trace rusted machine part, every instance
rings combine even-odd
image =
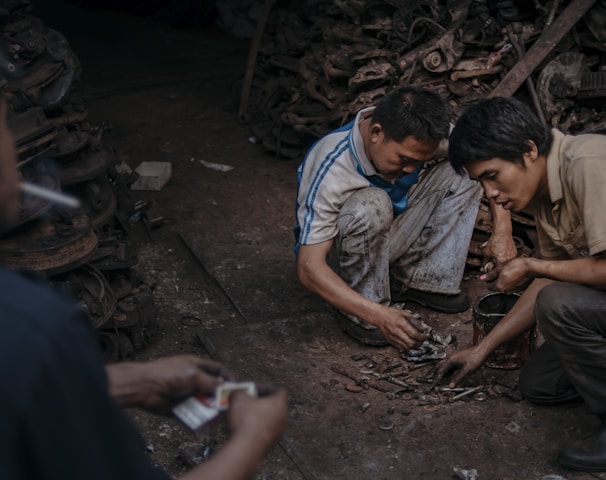
[[[8,125],[15,139],[16,149],[19,156],[19,166],[25,165],[33,160],[43,157],[65,157],[78,148],[82,147],[81,143],[85,142],[85,132],[75,131],[69,131],[67,127],[69,124],[73,130],[73,124],[84,121],[88,114],[87,110],[84,106],[71,104],[63,107],[60,115],[56,115],[51,118],[47,117],[41,107],[32,107],[22,112],[12,115],[8,120]],[[89,134],[88,143],[93,143]]]
[[[85,104],[77,103],[70,103],[66,104],[63,104],[60,110],[60,114],[55,111],[52,117],[47,118],[47,123],[55,127],[72,126],[77,125],[86,120],[88,116],[88,109]]]
[[[49,28],[45,28],[44,32],[46,44],[46,53],[55,61],[62,62],[65,68],[60,77],[56,79],[51,83],[47,82],[42,86],[42,106],[50,109],[58,107],[74,82],[78,80],[81,69],[80,63],[72,51],[67,40],[64,35],[57,31]]]
[[[376,86],[379,84],[389,83],[390,79],[395,75],[395,67],[390,62],[381,62],[379,63],[372,63],[359,68],[355,73],[348,81],[348,87],[349,91],[356,91],[369,86]]]
[[[41,27],[11,35],[7,38],[10,53],[15,57],[27,59],[27,63],[19,67],[19,72],[7,79],[6,90],[10,92],[22,92],[31,99],[31,106],[39,105],[46,109],[52,109],[59,106],[73,83],[78,77],[80,73],[80,64],[76,57],[71,50],[65,37],[57,31],[46,27]]]
[[[102,145],[100,149],[94,150],[88,149],[78,152],[74,158],[63,158],[60,167],[59,177],[62,187],[66,187],[93,179],[101,175],[117,162],[117,158],[114,151],[106,145]]]
[[[10,235],[0,239],[0,260],[10,268],[17,270],[26,270],[42,272],[48,275],[57,275],[73,269],[86,263],[94,252],[97,246],[97,238],[90,225],[90,221],[86,215],[75,211],[69,215],[57,215],[56,211],[52,218],[42,219],[32,224],[27,224],[27,229],[12,231]]]
[[[143,284],[131,290],[128,295],[118,301],[115,311],[111,318],[95,330],[100,340],[105,356],[115,360],[127,358],[148,344],[153,335],[153,331],[156,324],[157,310],[153,302],[152,290],[147,285]]]
[[[387,87],[380,87],[372,90],[360,93],[354,100],[347,105],[347,112],[351,115],[353,115],[362,108],[367,107],[374,104],[382,97],[386,94]]]
[[[328,99],[326,95],[319,90],[320,84],[319,80],[316,76],[307,80],[304,85],[305,91],[308,93],[309,97],[323,104],[327,109],[331,110],[335,108],[335,104],[330,100]]]
[[[434,72],[443,72],[449,70],[460,58],[463,52],[462,45],[456,40],[455,35],[465,20],[471,3],[471,0],[466,0],[457,6],[457,10],[452,15],[452,20],[451,24],[441,36],[430,40],[403,55],[398,61],[399,66],[403,71],[411,66],[417,61],[421,61],[427,70]]]
[[[464,48],[463,44],[455,39],[454,31],[451,31],[450,34],[444,35],[440,38],[436,44],[436,49],[429,53],[424,57],[422,62],[425,69],[435,73],[441,73],[450,70],[463,54]]]
[[[474,228],[483,232],[490,233],[492,232],[493,225],[492,220],[492,215],[489,206],[486,201],[481,201],[476,218]]]
[[[382,59],[390,60],[395,62],[397,59],[397,54],[393,51],[380,48],[375,48],[362,53],[356,54],[351,56],[351,62],[366,62],[374,59],[378,61]]]
[[[34,158],[40,158],[38,154],[41,150],[49,153],[55,151],[55,147],[52,143],[56,135],[56,130],[29,142],[25,145],[16,147],[16,153],[20,158],[29,157],[27,160],[20,160],[19,165],[26,163]],[[36,151],[35,155],[30,153]]]
[[[474,70],[459,70],[453,71],[450,75],[450,80],[456,81],[462,79],[473,78],[477,77],[494,75],[501,72],[503,70],[503,66],[497,65],[490,68],[485,68]]]
[[[543,124],[548,124],[544,114],[543,108],[539,99],[535,85],[531,77],[530,76],[526,78],[525,82],[536,112],[538,117]],[[517,35],[514,31],[511,24],[506,26],[510,42],[516,51],[519,61],[525,56],[525,47],[519,40]]]
[[[100,191],[95,183],[91,182],[87,182],[86,186],[88,191],[86,196],[80,198],[83,199],[83,211],[89,216],[93,230],[98,230],[111,222],[117,208],[117,199],[112,189],[106,192]],[[99,204],[99,200],[103,200],[103,203]]]
[[[299,115],[293,112],[284,112],[281,117],[285,124],[290,125],[295,131],[299,131],[300,128],[312,125],[322,125],[320,124],[328,125],[344,116],[340,111],[335,111],[326,115],[320,116],[305,116]]]
[[[603,70],[598,72],[587,72],[581,76],[580,84],[576,98],[579,100],[583,100],[595,98],[601,98],[606,97],[606,74]]]
[[[97,331],[96,334],[103,357],[105,362],[109,363],[130,359],[134,356],[134,348],[131,341],[126,333],[121,332],[103,331]]]
[[[90,261],[90,263],[103,272],[118,270],[124,270],[132,267],[136,265],[138,261],[131,243],[128,239],[109,235],[105,235],[102,231],[98,235],[98,247]]]
[[[606,31],[604,27],[606,24],[606,0],[599,0],[587,13],[584,18],[589,29],[599,42],[606,46]]]
[[[29,8],[28,11],[21,11],[9,17],[10,21],[5,24],[3,28],[3,33],[8,34],[6,35],[15,34],[30,29],[42,27],[44,26],[43,20],[29,13],[33,9]],[[31,7],[31,0],[26,0],[22,3]],[[7,0],[2,2],[4,8],[7,4]]]
[[[26,223],[41,217],[49,211],[52,207],[52,203],[48,201],[39,198],[21,194],[20,211],[16,226],[20,226]],[[33,177],[28,177],[27,180],[32,183],[42,186],[50,190],[56,191],[60,191],[59,181],[57,177],[48,173],[41,173]]]
[[[392,30],[400,40],[407,42],[408,40],[409,29],[407,24],[408,10],[406,7],[396,9],[392,16]]]
[[[30,62],[24,61],[20,64],[14,65],[8,69],[13,75],[9,76],[4,72],[2,72],[3,79],[7,81],[5,88],[10,93],[21,92],[31,100],[30,106],[35,106],[36,102],[34,100],[38,99],[41,93],[40,85],[47,81],[53,81],[61,76],[64,66],[60,63],[48,61],[48,59],[40,59]]]
[[[43,31],[43,24],[36,28],[29,28],[11,33],[5,32],[4,38],[9,42],[9,50],[12,54],[25,60],[36,58],[44,53],[47,45]]]
[[[111,328],[120,328],[147,327],[153,324],[156,318],[157,310],[154,305],[152,291],[148,285],[143,284],[132,289],[130,293],[119,301],[117,305],[117,310],[112,320]]]
[[[295,131],[305,133],[314,137],[321,137],[335,120],[343,117],[342,112],[336,111],[327,115],[318,117],[304,117],[291,112],[286,112],[282,114],[281,119]]]
[[[376,38],[368,37],[364,32],[364,28],[360,26],[352,24],[339,24],[323,28],[324,41],[333,42],[338,45],[342,42],[367,46],[369,49],[380,48],[382,42]]]
[[[87,313],[92,327],[96,329],[106,325],[114,314],[117,306],[117,301],[109,283],[102,273],[92,265],[87,264],[68,272],[62,275],[52,276],[48,279],[50,284],[56,289],[71,296],[80,306],[83,311]]]
[[[57,162],[54,160],[72,155],[89,144],[90,136],[87,132],[78,131],[68,132],[66,128],[60,127],[43,136],[30,141],[20,146],[18,146],[16,150],[19,156],[18,167],[22,169],[28,165],[44,163],[57,169]]]
[[[471,242],[468,250],[468,254],[473,257],[477,257],[482,258],[484,253],[483,250],[485,244],[489,237],[487,234],[481,231],[475,230],[473,233]],[[479,261],[478,266],[481,266],[481,261]]]
[[[554,127],[559,125],[562,116],[564,111],[575,105],[575,99],[581,87],[581,80],[583,76],[588,70],[587,61],[585,55],[579,52],[564,52],[558,56],[544,67],[538,78],[537,85],[539,98],[549,124]]]
[[[32,107],[25,111],[8,118],[8,127],[11,131],[14,137],[17,149],[23,148],[29,143],[52,134],[52,139],[60,132],[49,122],[41,107]]]
[[[552,24],[544,29],[540,37],[532,46],[526,54],[506,75],[495,89],[489,94],[488,98],[497,97],[508,97],[514,94],[524,81],[532,74],[535,69],[588,10],[595,4],[596,0],[577,0],[570,3]]]
[[[130,268],[125,269],[109,270],[102,270],[106,278],[107,278],[118,301],[131,294],[133,288],[143,283],[134,270]],[[153,289],[153,285],[149,287]]]
[[[18,226],[0,238],[0,260],[13,269],[37,271],[46,275],[54,287],[71,294],[88,314],[108,360],[129,358],[150,340],[156,315],[151,289],[137,279],[133,267],[137,261],[135,250],[128,237],[128,228],[116,231],[118,202],[124,210],[121,217],[128,219],[127,207],[131,204],[128,194],[128,175],[118,173],[116,153],[101,142],[102,129],[84,123],[89,113],[85,105],[66,102],[65,98],[80,70],[80,65],[62,34],[44,27],[40,20],[26,14],[31,0],[5,0],[0,10],[7,21],[3,26],[3,43],[0,47],[0,82],[9,107],[9,126],[16,139],[20,173],[28,181],[57,191],[63,188],[83,200],[83,209],[76,211],[53,210],[50,203],[24,196]],[[8,18],[8,4],[18,10]],[[10,64],[18,57],[23,62]]]
[[[107,170],[96,178],[65,188],[65,191],[74,195],[82,201],[82,210],[90,219],[93,230],[97,230],[108,223],[111,219],[117,206],[117,201],[108,177]]]
[[[54,155],[55,158],[63,158],[72,155],[88,146],[91,139],[89,133],[84,131],[69,131],[65,129],[58,133],[54,140],[56,147],[56,151]]]
[[[323,64],[323,69],[324,77],[328,79],[335,78],[349,78],[351,74],[351,65],[348,69],[338,68],[343,66],[342,65],[338,65],[335,59],[341,57],[336,54],[327,55]]]

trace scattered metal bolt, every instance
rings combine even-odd
[[[473,398],[477,401],[483,401],[487,400],[488,396],[485,392],[479,392],[475,394],[474,394]]]
[[[519,432],[520,428],[520,426],[516,423],[512,421],[513,422],[511,422],[505,426],[505,429],[513,433],[515,433]]]
[[[381,419],[378,424],[378,428],[384,431],[388,431],[393,429],[394,425],[390,418],[386,416]]]
[[[463,397],[471,394],[480,390],[484,388],[483,386],[478,386],[465,391],[452,397],[451,401],[455,401]]]
[[[476,480],[479,478],[478,475],[477,470],[473,469],[469,469],[469,470],[456,467],[454,467],[453,470],[453,475],[457,478],[461,480]]]

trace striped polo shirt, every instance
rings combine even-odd
[[[296,217],[297,223],[294,230],[296,244],[294,250],[298,253],[299,246],[317,244],[335,238],[337,234],[337,220],[340,210],[347,199],[358,190],[372,186],[381,188],[389,194],[396,215],[404,211],[408,205],[408,189],[418,181],[418,171],[402,177],[394,181],[388,181],[378,175],[377,171],[366,155],[362,136],[359,129],[359,121],[372,116],[375,106],[360,110],[353,121],[319,139],[310,149],[298,169],[298,184],[296,208]]]

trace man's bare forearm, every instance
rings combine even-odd
[[[352,289],[326,264],[322,262],[315,262],[311,264],[302,263],[299,267],[299,277],[302,283],[307,289],[320,296],[331,305],[339,310],[362,319],[370,323],[374,323],[373,318],[379,305],[372,301],[367,299]]]
[[[381,316],[380,312],[383,306],[364,297],[348,286],[330,267],[325,260],[334,242],[330,240],[319,244],[302,246],[300,250],[297,265],[297,271],[299,279],[306,288],[320,296],[331,305],[339,310],[362,319],[370,324],[377,324],[377,318]]]
[[[578,259],[564,260],[555,260],[530,258],[526,259],[528,269],[536,277],[543,277],[558,281],[577,283],[602,290],[606,290],[606,258],[587,257]]]
[[[138,406],[145,400],[145,393],[149,388],[147,384],[147,378],[145,374],[146,367],[145,363],[139,362],[119,362],[121,363],[111,364],[105,367],[108,380],[109,393],[116,402],[123,407],[131,407]]]

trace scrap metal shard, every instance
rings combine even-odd
[[[579,20],[596,2],[596,0],[577,0],[569,4],[566,8],[552,24],[544,29],[540,37],[528,51],[521,61],[514,66],[497,86],[488,96],[488,98],[497,97],[508,97],[514,94],[517,90],[533,72],[535,69]]]

